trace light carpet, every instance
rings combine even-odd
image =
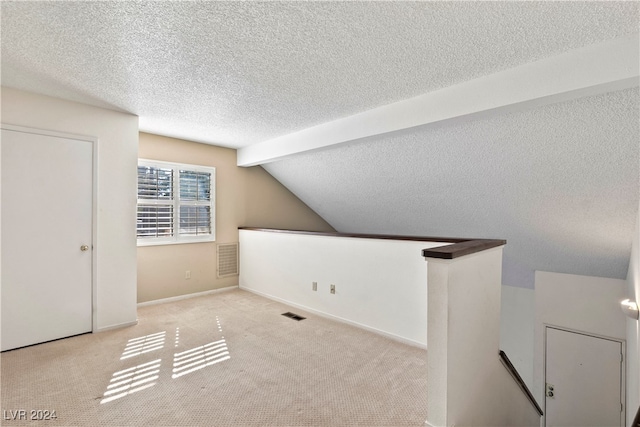
[[[138,308],[139,325],[117,330],[78,336],[1,353],[2,426],[423,426],[427,416],[426,350],[406,345],[358,328],[311,314],[238,289],[216,294]],[[290,311],[303,316],[306,320],[296,321],[280,314]],[[42,418],[55,409],[56,420],[30,420],[31,416]],[[20,409],[25,411],[26,421],[21,419]]]

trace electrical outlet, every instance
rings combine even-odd
[[[191,278],[191,274],[190,270],[186,270],[185,275],[185,279],[189,279]]]
[[[331,284],[330,287],[330,292],[331,294],[335,294],[336,292],[335,285]]]
[[[313,291],[317,291],[317,282],[312,282],[312,289]]]

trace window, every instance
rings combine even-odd
[[[144,160],[140,160],[138,164],[137,219],[137,231],[138,245],[150,245],[210,241],[215,241],[215,168],[209,167]]]

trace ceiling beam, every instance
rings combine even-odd
[[[449,121],[469,121],[483,116],[508,113],[599,94],[639,86],[639,53],[640,47],[638,33],[631,36],[585,47],[554,56],[394,103],[244,147],[238,150],[237,160],[238,166],[253,166],[283,159],[303,152],[319,150],[336,145],[411,128]]]

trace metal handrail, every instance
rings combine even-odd
[[[501,362],[502,362],[529,400],[538,412],[539,416],[543,416],[543,412],[541,408],[535,399],[533,395],[517,371],[514,365],[513,365],[504,351],[500,350],[499,354]]]

